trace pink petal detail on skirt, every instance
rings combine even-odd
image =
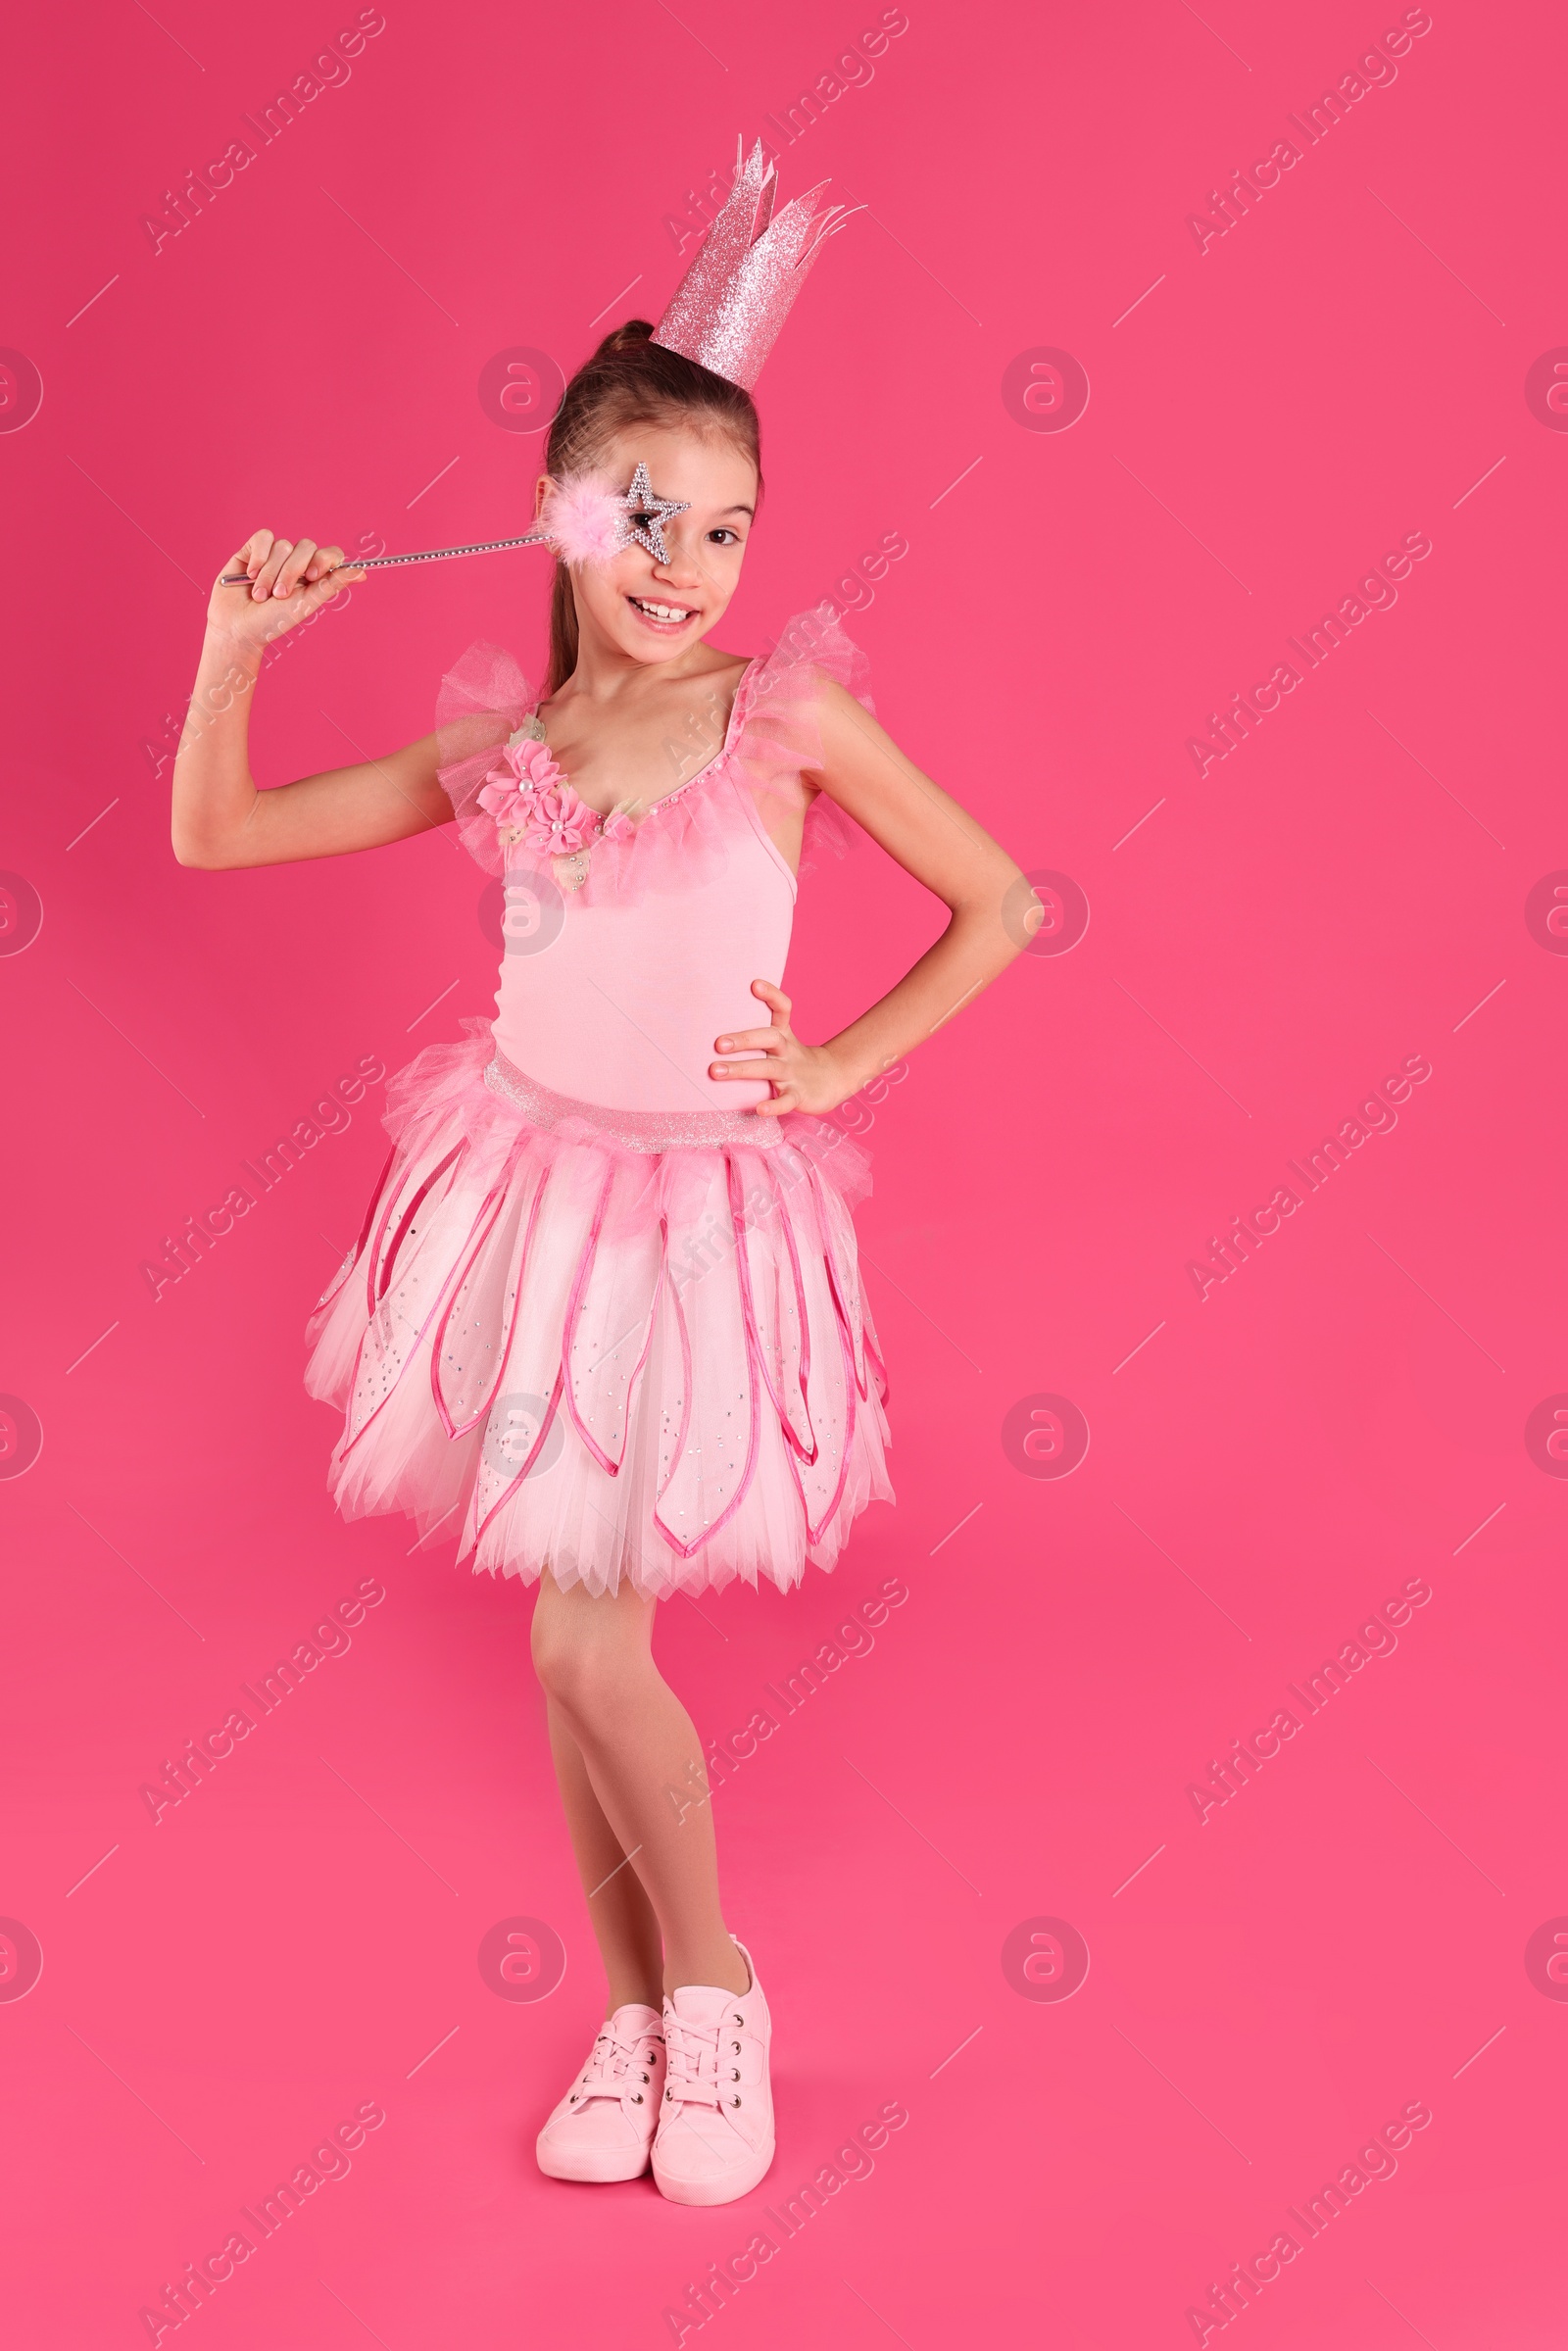
[[[448,1439],[466,1436],[485,1418],[501,1392],[515,1328],[515,1302],[525,1281],[529,1254],[548,1175],[536,1182],[523,1224],[522,1200],[502,1198],[495,1217],[473,1246],[437,1324],[430,1351],[431,1392]],[[494,1342],[485,1337],[487,1322],[500,1320],[499,1359],[489,1394],[470,1411],[461,1389],[467,1363],[458,1361],[456,1347],[460,1340],[452,1325],[461,1307],[466,1315],[467,1338],[465,1354],[471,1346],[494,1348]],[[491,1272],[503,1253],[487,1248],[497,1230],[506,1236],[509,1222],[502,1211],[509,1206],[516,1208],[516,1222],[522,1225],[520,1256],[510,1298],[503,1296],[498,1308],[482,1295],[478,1302],[472,1294],[483,1272]],[[514,1249],[509,1242],[504,1249],[508,1269]],[[488,1252],[493,1264],[481,1269],[480,1260]],[[455,1389],[449,1403],[447,1385]],[[443,1372],[443,1364],[457,1367]]]
[[[358,1240],[318,1301],[316,1312],[319,1313],[329,1306],[347,1282],[362,1259],[397,1155],[395,1145],[383,1163],[380,1174],[368,1200]]]
[[[809,1377],[809,1341],[797,1248],[787,1215],[780,1219],[792,1271],[798,1318],[799,1377],[797,1384],[808,1428],[808,1443],[798,1436],[781,1391],[785,1380],[776,1379],[759,1324],[749,1259],[750,1228],[737,1173],[732,1163],[729,1169],[729,1192],[736,1246],[736,1259],[749,1337],[770,1399],[789,1445],[805,1462],[816,1459],[816,1442],[809,1429],[809,1416],[805,1407],[804,1391]],[[776,1340],[780,1340],[776,1307],[777,1284],[775,1280],[772,1329]],[[778,1197],[775,1190],[770,1198],[776,1206]]]
[[[381,1255],[381,1245],[398,1200],[398,1189],[394,1186],[388,1195],[380,1225],[367,1256],[367,1310],[372,1313],[389,1287],[399,1252],[412,1228],[415,1215],[437,1181],[461,1155],[463,1147],[460,1142],[413,1192],[384,1259]]]
[[[584,1293],[598,1250],[605,1207],[613,1180],[613,1166],[607,1171],[605,1185],[568,1304],[563,1347],[564,1393],[567,1413],[580,1439],[608,1477],[617,1476],[624,1461],[630,1437],[633,1396],[650,1349],[663,1285],[662,1219],[660,1226],[661,1242],[660,1264],[645,1324],[643,1342],[619,1396],[619,1409],[624,1421],[624,1432],[614,1431],[611,1441],[620,1443],[619,1456],[612,1458],[588,1426],[589,1417],[579,1405],[570,1358],[575,1347]]]
[[[853,1381],[853,1355],[848,1336],[840,1326],[840,1344],[846,1372],[851,1375],[846,1390],[846,1422],[837,1485],[817,1523],[812,1525],[802,1466],[792,1460],[790,1466],[799,1491],[810,1541],[818,1541],[824,1528],[830,1523],[841,1501],[848,1473],[850,1455],[857,1420],[857,1396]]]
[[[330,1479],[345,1515],[404,1509],[429,1542],[452,1536],[479,1569],[612,1592],[624,1580],[648,1595],[719,1587],[736,1577],[793,1588],[809,1562],[830,1569],[864,1503],[889,1498],[880,1359],[858,1274],[851,1207],[868,1187],[864,1152],[818,1120],[727,1114],[698,1143],[690,1120],[632,1119],[552,1094],[497,1058],[486,1025],[468,1043],[431,1048],[389,1085],[387,1123],[394,1145],[354,1257],[366,1284],[338,1276],[313,1318],[308,1387],[347,1413]]]

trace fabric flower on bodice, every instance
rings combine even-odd
[[[531,849],[550,856],[572,856],[584,849],[601,830],[601,819],[576,794],[542,741],[525,737],[508,743],[478,795],[479,805],[495,818],[502,843],[509,846],[521,840]]]
[[[588,877],[589,852],[601,841],[618,842],[634,830],[629,815],[621,806],[603,816],[582,801],[552,757],[537,718],[529,718],[504,748],[476,797],[478,806],[494,818],[503,849],[521,842],[536,855],[550,859],[557,882],[568,892],[580,891]]]

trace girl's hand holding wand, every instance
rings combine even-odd
[[[212,869],[277,863],[361,851],[430,829],[450,819],[450,808],[436,775],[438,752],[433,736],[397,751],[259,792],[249,767],[248,733],[250,708],[269,645],[315,615],[341,591],[367,578],[367,568],[345,561],[342,548],[305,536],[292,540],[259,528],[230,559],[212,587],[202,653],[174,768],[172,816],[172,846],[181,864]]]
[[[365,569],[344,566],[344,550],[336,545],[320,546],[309,536],[293,541],[258,528],[227,563],[213,589],[208,610],[208,635],[218,634],[237,653],[253,646],[259,654],[276,637],[313,616],[343,588],[366,579]],[[235,573],[244,575],[239,584],[227,584]]]

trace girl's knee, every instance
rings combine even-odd
[[[641,1680],[654,1670],[641,1624],[609,1598],[593,1599],[581,1594],[558,1595],[554,1600],[542,1592],[532,1621],[531,1649],[536,1675],[547,1693],[572,1715],[592,1723],[621,1710]]]

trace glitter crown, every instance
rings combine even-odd
[[[821,244],[850,218],[850,208],[838,205],[817,209],[825,181],[791,202],[775,215],[776,173],[759,139],[748,158],[738,141],[736,174],[729,197],[715,218],[652,339],[751,391]]]

